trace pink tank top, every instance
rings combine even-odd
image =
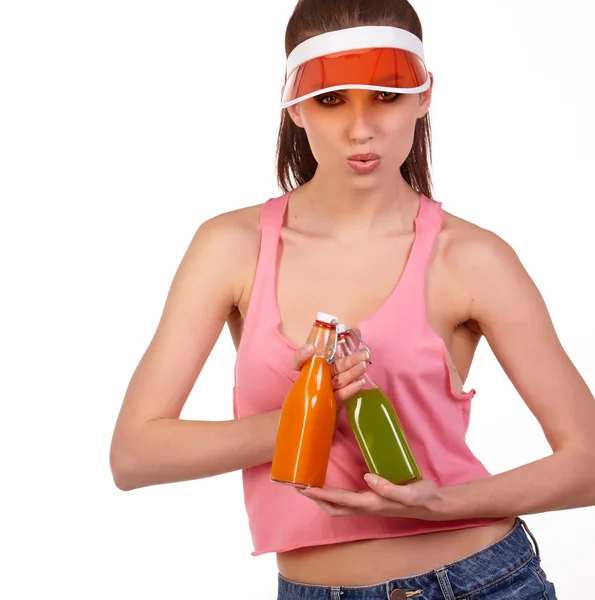
[[[387,394],[393,403],[424,478],[432,479],[440,488],[490,475],[466,444],[465,438],[470,416],[470,402],[476,391],[458,393],[452,390],[444,342],[430,327],[426,317],[425,278],[430,254],[441,225],[441,204],[422,195],[415,223],[415,235],[408,260],[399,282],[379,309],[356,325],[373,353],[373,363],[369,368],[370,376]],[[501,519],[472,519],[440,522],[396,517],[329,517],[311,500],[298,494],[291,487],[271,482],[270,463],[243,470],[244,497],[254,549],[253,556],[305,547],[364,539],[398,537],[434,531],[484,525]],[[284,338],[279,329],[280,319],[276,293],[276,276],[279,244],[290,192],[265,202],[261,215],[261,246],[252,294],[235,365],[234,416],[239,418],[280,408],[287,393],[299,374],[291,368],[291,358],[297,347]],[[333,442],[325,485],[356,490],[367,488],[363,476],[368,470],[343,410]]]

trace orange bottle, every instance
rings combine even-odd
[[[279,424],[270,477],[273,482],[291,485],[301,488],[308,487],[323,487],[334,433],[337,409],[332,384],[331,364],[335,356],[337,340],[337,317],[319,312],[306,342],[314,347],[314,354],[303,367],[297,380],[284,399]]]

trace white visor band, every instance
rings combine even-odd
[[[429,88],[430,78],[425,66],[423,45],[420,39],[409,32],[399,28],[383,26],[365,26],[330,32],[308,39],[296,47],[287,60],[287,79],[282,94],[281,109],[317,95],[342,89],[365,89],[409,94],[422,92]]]

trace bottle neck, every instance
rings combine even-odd
[[[337,357],[341,357],[348,356],[358,351],[358,348],[354,341],[353,336],[348,333],[342,333],[338,335],[337,350]]]
[[[312,345],[314,348],[314,357],[329,359],[333,356],[335,346],[337,343],[337,337],[336,326],[316,321],[310,332],[306,343]]]
[[[340,334],[337,344],[337,358],[347,357],[359,351],[358,345],[355,342],[352,335],[348,334]],[[374,389],[378,387],[366,372],[360,378],[364,380],[364,384],[361,389]]]
[[[353,353],[353,351],[349,343],[348,337],[344,334],[340,334],[338,338],[337,347],[337,358],[341,358],[349,355]]]

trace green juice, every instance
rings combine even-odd
[[[421,479],[421,473],[409,446],[391,402],[379,388],[362,390],[355,394],[346,401],[346,410],[349,421],[370,472],[379,475],[394,484],[401,484],[410,483]]]

